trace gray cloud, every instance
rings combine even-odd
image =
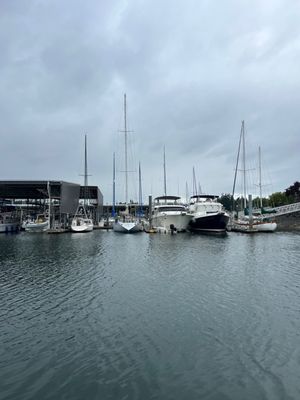
[[[118,170],[122,170],[122,126],[123,92],[128,95],[128,123],[133,132],[132,170],[137,170],[137,163],[141,160],[144,194],[160,195],[163,190],[163,146],[166,146],[168,186],[169,194],[184,194],[186,181],[191,186],[193,165],[204,190],[218,194],[231,191],[241,120],[245,119],[247,134],[247,149],[249,164],[256,164],[258,144],[262,147],[264,167],[270,171],[265,178],[273,182],[267,192],[283,190],[299,178],[299,120],[298,116],[299,92],[300,30],[299,26],[300,8],[298,2],[268,1],[227,1],[223,3],[190,0],[186,2],[128,1],[99,2],[30,0],[26,2],[2,1],[0,7],[0,61],[1,179],[61,179],[78,182],[82,180],[84,132],[88,134],[90,183],[100,186],[106,203],[112,200],[112,154],[116,151]],[[118,201],[124,200],[123,177],[121,171],[118,175]],[[137,173],[135,177],[135,189],[131,188],[131,197],[135,197],[137,190]]]

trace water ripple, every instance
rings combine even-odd
[[[95,231],[88,235],[28,235],[0,236],[0,326],[0,338],[2,345],[0,352],[0,392],[3,399],[53,399],[62,398],[83,399],[195,399],[298,399],[300,391],[297,373],[300,367],[300,354],[298,348],[300,326],[299,309],[300,270],[298,264],[300,252],[299,235],[283,234],[249,236],[230,234],[222,238],[192,235],[117,235],[112,232]]]

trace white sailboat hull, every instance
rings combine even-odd
[[[250,224],[248,220],[246,221],[242,220],[239,220],[232,222],[231,229],[232,231],[243,232],[274,232],[277,228],[277,223],[273,222],[267,222],[254,220],[252,224]]]
[[[257,228],[258,232],[274,232],[277,228],[277,223],[273,222],[263,222],[261,223],[256,223],[255,225]]]
[[[140,232],[142,231],[142,227],[140,223],[138,222],[129,222],[115,221],[113,225],[113,229],[115,232],[126,233],[135,233]]]
[[[77,233],[89,232],[93,230],[93,225],[92,220],[88,219],[80,218],[74,218],[72,221],[71,228],[72,232],[79,232]]]
[[[47,231],[49,228],[49,221],[45,221],[43,222],[28,222],[25,226],[25,231],[28,232],[37,232],[35,233],[43,232]]]

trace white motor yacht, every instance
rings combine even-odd
[[[159,231],[166,232],[181,232],[186,231],[191,218],[187,211],[187,209],[185,205],[179,202],[180,197],[176,196],[166,196],[161,196],[154,199],[153,209],[151,218],[152,222],[152,227]]]

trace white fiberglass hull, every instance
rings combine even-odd
[[[192,217],[190,217],[192,216],[185,213],[178,212],[174,211],[176,212],[169,212],[157,213],[157,215],[153,215],[152,220],[152,227],[160,230],[164,230],[167,232],[171,230],[171,226],[175,227],[177,231],[177,232],[181,232],[186,231],[189,223]]]
[[[142,227],[140,223],[138,222],[129,222],[115,221],[113,225],[113,229],[115,232],[126,233],[135,233],[140,232],[142,231]]]
[[[44,222],[37,223],[33,222],[28,222],[25,226],[25,231],[28,232],[37,232],[35,233],[43,232],[47,231],[49,228],[49,221],[46,221]]]
[[[78,218],[74,218],[72,221],[71,228],[72,232],[82,233],[85,232],[89,232],[93,230],[93,225],[92,220],[88,219]]]
[[[257,227],[258,232],[274,232],[277,228],[277,223],[273,222],[263,222],[261,223],[255,223],[256,229]]]
[[[238,220],[233,222],[231,228],[232,231],[245,232],[274,232],[277,228],[277,223],[273,222],[253,221],[252,225],[251,223],[250,225],[249,221]]]

